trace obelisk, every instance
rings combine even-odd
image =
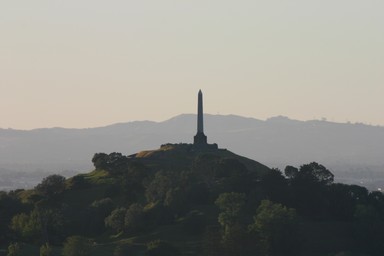
[[[197,133],[204,133],[203,116],[203,95],[201,90],[199,90],[198,97],[198,112],[197,129]]]
[[[203,114],[203,95],[201,90],[199,90],[198,97],[198,107],[197,126],[197,133],[194,137],[194,145],[202,146],[207,145],[207,138],[204,133]]]

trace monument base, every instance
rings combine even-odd
[[[194,137],[194,145],[206,145],[207,143],[207,137],[204,133],[200,132],[198,132]]]
[[[204,133],[200,132],[198,132],[194,137],[194,143],[193,145],[194,149],[201,150],[216,150],[218,149],[218,145],[216,144],[208,144],[207,141],[207,137]]]

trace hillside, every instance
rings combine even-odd
[[[235,154],[225,149],[211,150],[195,150],[192,144],[167,144],[158,149],[143,151],[127,156],[117,153],[106,154],[102,153],[95,154],[92,160],[96,169],[92,172],[77,175],[66,180],[63,188],[51,177],[59,177],[53,174],[42,181],[44,189],[40,189],[39,185],[36,189],[16,191],[17,198],[32,212],[39,211],[43,208],[47,208],[65,218],[65,222],[56,227],[50,228],[43,233],[50,233],[46,237],[42,237],[37,241],[29,235],[22,232],[9,232],[9,236],[20,236],[21,240],[33,243],[46,239],[51,243],[56,245],[70,234],[81,234],[92,237],[97,245],[97,250],[91,255],[112,255],[114,249],[120,245],[127,247],[134,253],[140,256],[147,242],[159,240],[166,240],[178,248],[189,248],[185,255],[196,255],[202,251],[201,236],[206,222],[217,223],[217,210],[213,203],[220,193],[227,191],[247,191],[251,189],[251,183],[255,182],[270,171],[268,167],[250,159]],[[112,227],[106,229],[103,222],[113,209],[129,209],[133,205],[140,207],[142,222],[140,228],[128,228],[124,234],[121,229]],[[29,253],[37,248],[25,245]]]
[[[190,144],[164,144],[159,149],[142,151],[128,156],[118,153],[95,153],[92,159],[95,169],[90,172],[76,175],[67,179],[59,175],[51,175],[45,178],[34,189],[0,192],[1,219],[0,228],[0,255],[6,255],[7,250],[17,250],[20,256],[37,255],[40,250],[50,250],[50,256],[75,255],[81,250],[92,256],[106,255],[161,256],[165,255],[184,256],[230,256],[273,255],[296,256],[307,255],[318,256],[361,255],[380,256],[383,250],[381,230],[384,226],[384,195],[379,192],[370,192],[364,187],[334,183],[334,175],[325,167],[315,162],[303,165],[299,168],[291,166],[285,169],[285,175],[258,162],[233,153],[225,149],[202,149]]]

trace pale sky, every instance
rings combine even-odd
[[[375,125],[384,125],[384,0],[246,0],[242,1],[216,0],[136,0],[0,0],[0,128],[28,129],[46,127],[86,128],[137,120],[162,121],[182,113],[196,113],[197,90],[203,89],[205,112],[213,114],[233,114],[262,119],[282,115],[301,120],[326,118],[336,122],[362,122]]]

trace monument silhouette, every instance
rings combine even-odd
[[[195,149],[206,150],[217,150],[219,145],[215,144],[208,144],[207,141],[207,137],[204,133],[204,126],[203,99],[203,94],[201,90],[199,90],[198,95],[198,105],[197,126],[197,132],[195,136],[194,137],[194,147]]]

